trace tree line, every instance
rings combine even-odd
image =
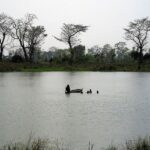
[[[71,65],[78,60],[85,61],[93,60],[96,62],[102,63],[107,62],[111,63],[115,61],[121,61],[123,60],[128,61],[132,58],[138,62],[138,69],[140,69],[142,64],[144,60],[150,60],[150,51],[146,51],[148,43],[148,37],[150,29],[150,21],[147,16],[146,18],[138,19],[131,22],[129,24],[124,30],[125,32],[125,39],[128,41],[132,41],[134,45],[132,51],[127,47],[125,42],[120,42],[116,43],[113,47],[108,44],[104,45],[102,48],[96,45],[88,49],[88,53],[85,53],[85,46],[79,44],[81,40],[79,37],[80,34],[86,32],[89,28],[89,26],[78,24],[63,24],[61,31],[60,36],[53,36],[55,39],[68,45],[68,48],[62,52],[61,50],[61,56],[64,60],[68,61]],[[0,61],[2,61],[6,47],[13,48],[18,45],[22,55],[23,61],[33,63],[35,55],[40,50],[45,38],[49,35],[46,32],[45,27],[41,25],[35,25],[34,23],[37,18],[35,14],[27,14],[22,18],[16,19],[5,14],[1,12],[0,17]],[[51,61],[54,59],[51,57]],[[57,53],[59,50],[57,48]]]
[[[24,55],[24,57],[25,61],[29,61],[32,62],[34,55],[35,52],[37,48],[38,47],[40,46],[47,35],[45,32],[46,32],[45,27],[40,25],[35,26],[34,24],[34,20],[37,18],[34,14],[28,14],[23,18],[19,19],[15,19],[3,13],[1,14],[0,15],[0,61],[4,60],[3,59],[3,56],[4,50],[7,45],[15,44],[19,44],[20,49],[21,48]]]

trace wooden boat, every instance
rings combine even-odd
[[[69,92],[65,92],[66,94],[75,93],[83,93],[83,89],[75,89],[73,90],[72,90],[68,93]]]

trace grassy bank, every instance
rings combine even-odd
[[[33,140],[29,139],[26,143],[19,143],[9,144],[4,146],[0,148],[2,150],[69,150],[69,148],[64,147],[64,145],[59,143],[56,141],[51,142],[48,140],[37,139]],[[108,148],[103,148],[103,150],[150,150],[150,137],[145,137],[147,138],[139,138],[135,140],[131,140],[126,142],[124,145],[118,146],[113,146],[113,145],[106,147]],[[90,150],[94,150],[94,144],[89,143],[85,149]]]
[[[87,64],[75,64],[71,65],[67,64],[57,64],[43,63],[39,64],[21,63],[17,63],[1,62],[0,65],[0,72],[11,72],[15,71],[20,72],[36,72],[53,71],[129,71],[133,72],[132,71],[136,72],[137,71],[146,72],[150,72],[150,64],[143,64],[143,65],[139,71],[137,68],[137,64],[108,64],[102,65],[100,64],[98,65],[90,63],[92,64],[85,63]]]

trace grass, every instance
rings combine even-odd
[[[11,72],[15,71],[20,72],[40,72],[57,71],[128,71],[132,72],[131,71],[135,72],[139,71],[144,72],[150,72],[150,64],[145,64],[143,65],[141,70],[137,70],[137,65],[133,63],[134,64],[118,64],[120,63],[114,64],[99,64],[99,65],[91,63],[73,64],[72,66],[68,64],[64,63],[65,64],[57,64],[43,63],[39,64],[21,63],[16,63],[4,62],[0,62],[0,72]]]
[[[146,137],[144,138],[139,138],[135,140],[131,140],[127,141],[124,145],[119,148],[119,147],[113,145],[108,147],[109,148],[104,149],[107,150],[150,150],[150,137]]]
[[[0,150],[67,150],[69,149],[65,148],[64,147],[61,143],[57,143],[59,142],[57,141],[50,142],[50,141],[46,139],[42,139],[38,138],[39,139],[33,139],[35,140],[30,139],[26,142],[28,143],[19,143],[9,144],[4,146],[0,148]]]
[[[64,147],[62,144],[58,143],[58,141],[52,142],[51,142],[48,140],[43,140],[39,138],[33,140],[30,138],[26,144],[22,143],[18,143],[10,144],[3,146],[0,150],[69,150],[69,149]],[[139,138],[135,140],[130,140],[128,141],[123,145],[119,147],[112,145],[102,150],[150,150],[150,137],[146,137],[144,138]],[[89,144],[87,148],[87,150],[94,150],[94,145],[89,142]]]

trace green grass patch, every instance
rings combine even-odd
[[[12,71],[19,72],[42,72],[59,71],[122,71],[129,72],[127,71],[134,72],[150,72],[150,64],[144,64],[141,68],[141,70],[138,70],[137,68],[137,64],[120,64],[116,63],[112,64],[101,64],[89,63],[75,64],[71,65],[67,64],[63,63],[65,64],[46,63],[37,64],[23,63],[15,63],[5,62],[1,62],[0,65],[0,72],[14,72]]]

